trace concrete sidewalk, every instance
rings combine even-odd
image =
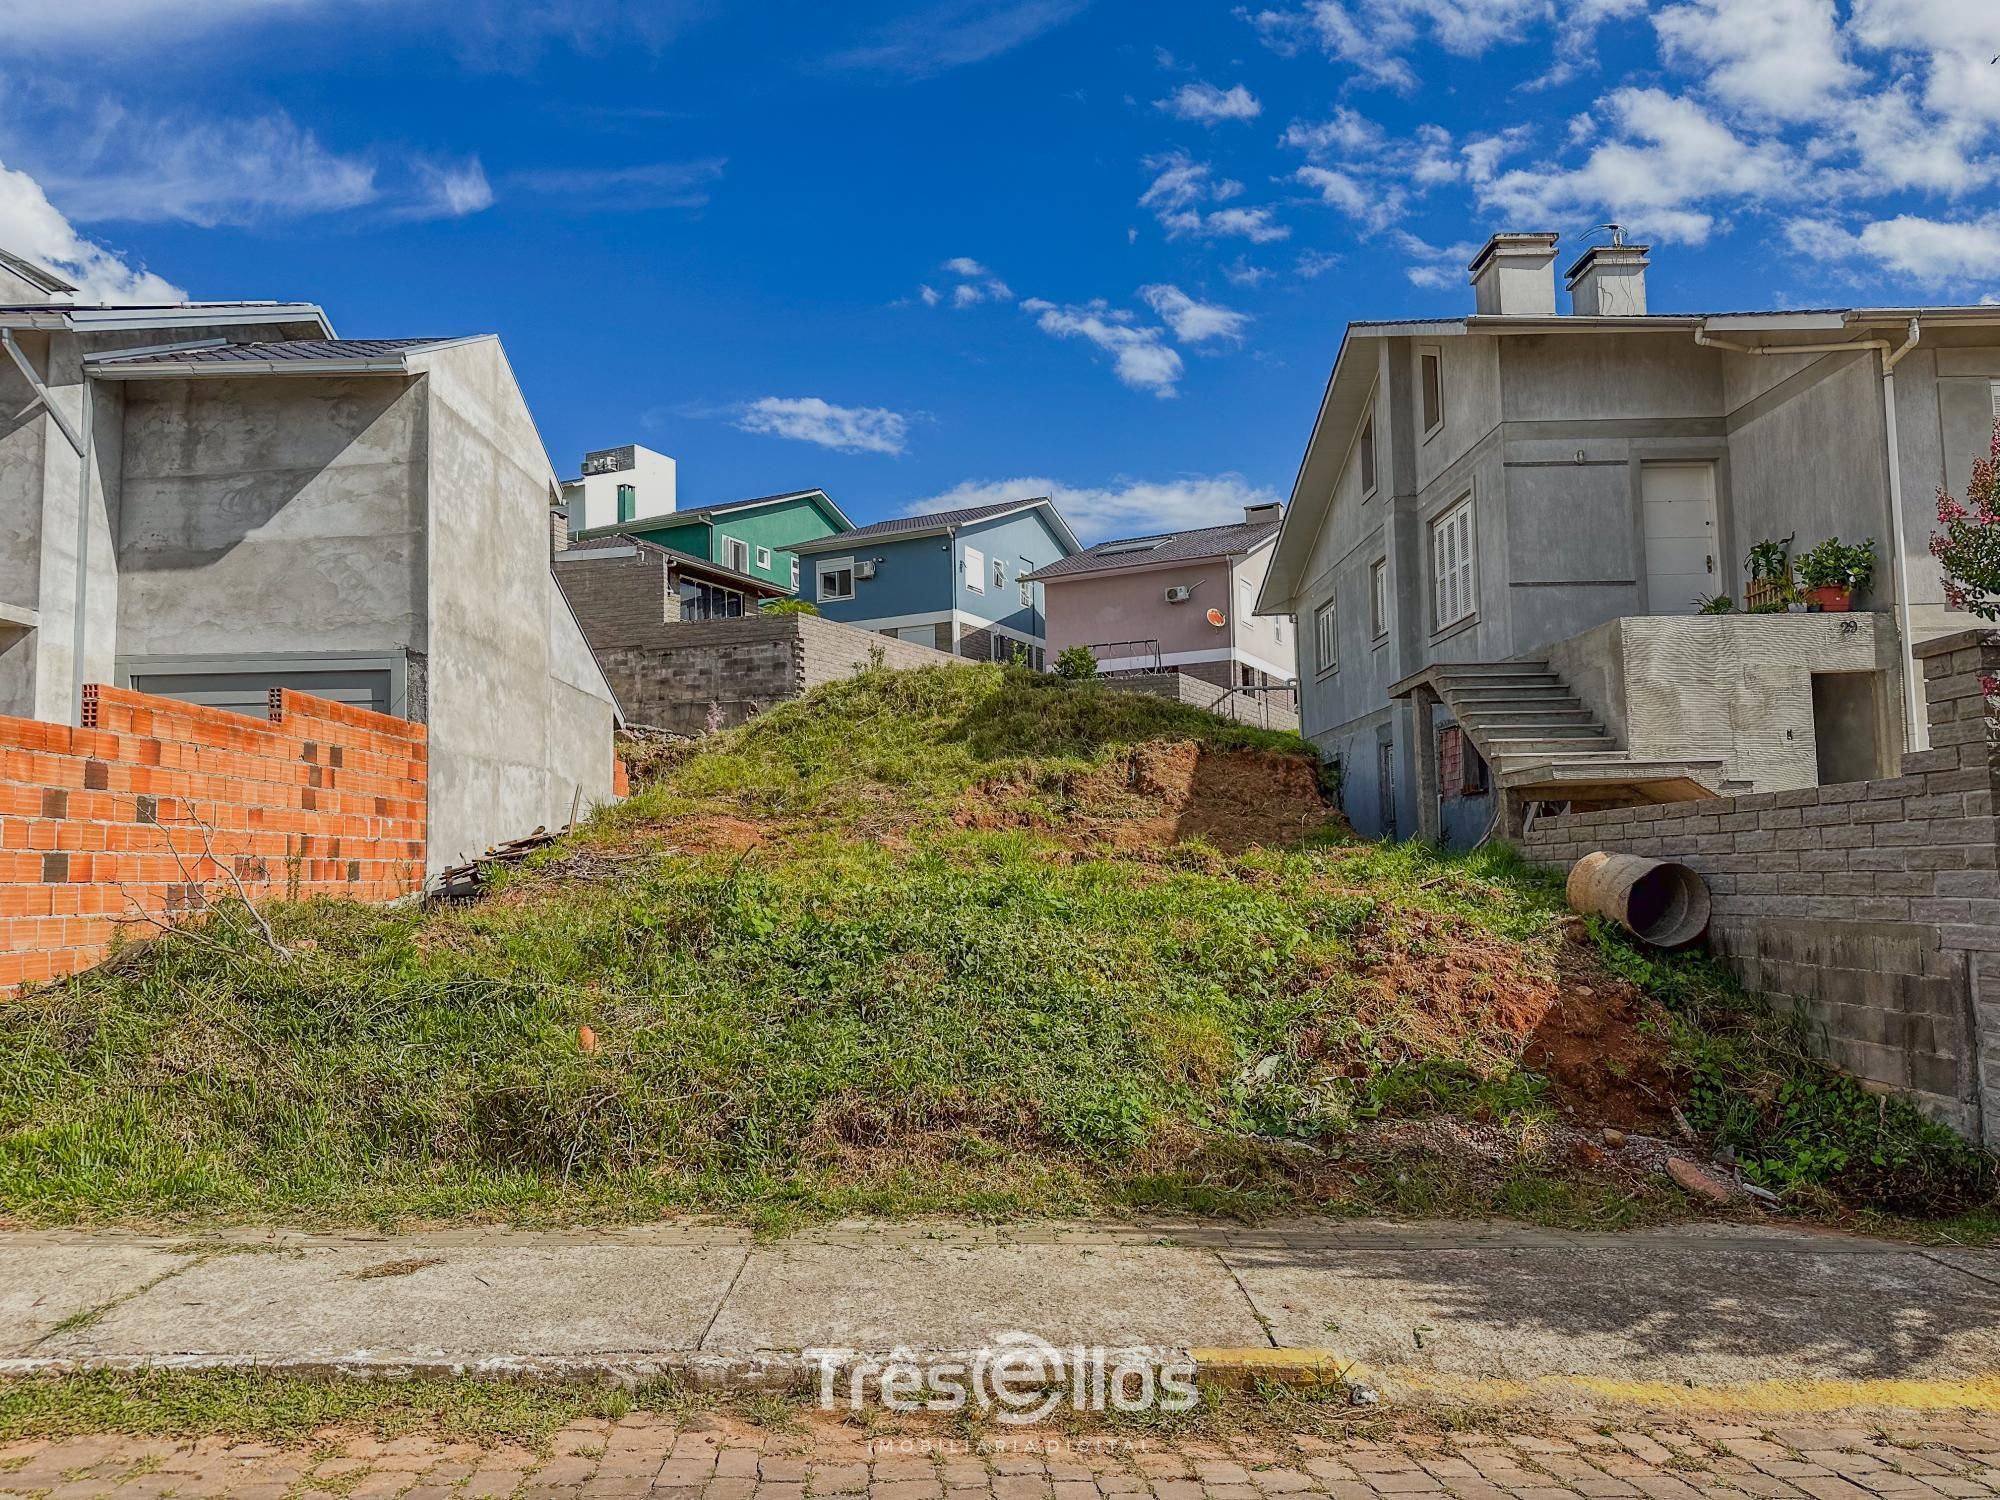
[[[554,1232],[455,1230],[403,1235],[234,1232],[197,1241],[119,1233],[23,1232],[0,1235],[0,1373],[153,1365],[391,1374],[473,1372],[645,1380],[672,1372],[721,1384],[790,1380],[809,1367],[802,1349],[969,1351],[1019,1329],[1051,1343],[1160,1351],[1329,1349],[1390,1396],[1576,1406],[1621,1403],[1687,1410],[2000,1409],[2000,1250],[1926,1249],[1832,1234],[1720,1225],[1600,1236],[1490,1224],[1312,1224],[1279,1227],[851,1225],[757,1245],[740,1229],[679,1225]]]

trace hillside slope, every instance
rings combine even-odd
[[[943,1211],[1006,1215],[1116,1211],[1487,1211],[1608,1224],[1686,1208],[1657,1172],[1666,1153],[1722,1146],[1805,1211],[1962,1212],[1990,1192],[1984,1159],[1911,1113],[1803,1060],[1788,1029],[1745,1008],[1700,961],[1658,964],[1562,913],[1555,890],[1495,850],[1464,859],[1354,840],[1321,800],[1319,765],[1304,744],[1149,697],[968,666],[861,674],[653,766],[641,791],[466,906],[386,911],[323,901],[270,911],[274,945],[238,910],[0,1009],[0,1211],[31,1221],[238,1217],[353,1222],[405,1217],[569,1220],[721,1209],[779,1223],[799,1214]],[[1708,1139],[1677,1145],[1676,1110]]]

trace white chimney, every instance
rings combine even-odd
[[[1590,247],[1565,273],[1565,284],[1571,294],[1574,315],[1596,317],[1641,316],[1647,313],[1646,280],[1649,246],[1617,243]]]
[[[1552,233],[1501,233],[1493,235],[1469,265],[1469,278],[1475,290],[1475,312],[1479,315],[1526,316],[1551,316],[1557,313],[1553,267],[1558,236]]]
[[[1282,522],[1284,515],[1284,505],[1278,502],[1267,502],[1246,505],[1244,509],[1245,524],[1253,524]]]

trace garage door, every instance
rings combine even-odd
[[[388,714],[391,710],[391,672],[385,668],[133,673],[129,680],[133,690],[204,706],[224,709],[262,719],[268,716],[268,689],[280,686],[350,706]]]

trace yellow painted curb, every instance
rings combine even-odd
[[[1247,1346],[1189,1348],[1188,1354],[1195,1364],[1198,1378],[1245,1385],[1258,1381],[1293,1384],[1314,1384],[1358,1380],[1358,1367],[1331,1349],[1303,1347],[1282,1348]]]
[[[1885,1409],[1918,1412],[2000,1412],[2000,1373],[1957,1379],[1770,1380],[1699,1387],[1664,1381],[1624,1380],[1579,1376],[1550,1376],[1527,1380],[1460,1378],[1396,1371],[1383,1382],[1404,1398],[1441,1400],[1483,1406],[1499,1406],[1567,1399],[1597,1405],[1694,1414],[1822,1414],[1853,1410]]]

